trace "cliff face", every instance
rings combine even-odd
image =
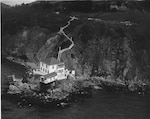
[[[62,59],[64,60],[68,67],[68,68],[72,68],[77,70],[78,75],[83,75],[88,77],[91,76],[102,76],[108,78],[108,77],[112,79],[112,80],[133,81],[145,81],[143,82],[149,81],[150,76],[149,73],[150,69],[150,65],[149,60],[150,62],[149,48],[147,44],[149,41],[143,38],[141,34],[138,34],[141,29],[139,25],[128,26],[119,24],[115,24],[99,22],[91,21],[84,21],[84,24],[75,27],[72,33],[74,42],[75,42],[75,45],[72,50],[66,52],[62,55]]]
[[[72,27],[71,33],[69,27],[66,31],[68,35],[73,37],[73,40],[75,44],[72,49],[63,53],[61,58],[69,69],[75,69],[78,75],[87,77],[92,76],[96,76],[111,77],[112,80],[122,80],[129,81],[133,80],[136,81],[140,80],[144,81],[148,81],[150,76],[149,74],[150,68],[150,54],[148,45],[148,41],[146,42],[143,36],[137,33],[140,32],[136,29],[142,29],[137,25],[127,26],[123,24],[115,24],[96,21],[80,20],[80,24],[77,24],[76,25],[77,21],[71,24],[76,26],[69,26]],[[12,43],[7,44],[6,51],[11,55],[21,56],[25,56],[31,61],[38,61],[52,56],[57,57],[58,50],[59,46],[63,46],[67,40],[64,36],[57,33],[50,36],[48,30],[39,28],[33,28],[31,29],[23,30],[12,37],[10,39],[15,41]],[[68,47],[67,45],[64,47]]]
[[[124,13],[120,12],[116,13],[111,13],[103,14],[99,15],[99,13],[91,14],[76,14],[81,19],[71,22],[68,28],[66,28],[64,32],[70,37],[72,37],[75,45],[72,49],[65,52],[61,55],[61,60],[65,62],[67,69],[76,69],[77,75],[86,77],[95,76],[101,76],[113,80],[117,80],[133,82],[149,82],[150,76],[150,53],[149,42],[150,35],[149,31],[150,26],[149,24],[150,17],[149,13],[134,12],[134,13],[129,11]],[[58,15],[58,16],[53,13],[53,17],[43,14],[46,21],[42,22],[38,14],[39,20],[34,27],[27,24],[21,23],[27,27],[20,27],[18,28],[23,29],[12,34],[8,32],[3,33],[2,38],[2,54],[12,55],[21,58],[34,62],[47,58],[52,57],[52,56],[57,58],[58,52],[59,47],[65,48],[70,45],[70,41],[61,34],[58,33],[60,26],[64,26],[69,18],[66,14]],[[130,21],[136,23],[131,26],[121,23],[120,21]],[[97,20],[87,20],[91,16],[101,18],[107,21]],[[57,29],[48,25],[46,24],[52,24],[55,23],[57,27]],[[5,23],[3,25],[3,32],[5,31],[5,27],[7,28]],[[8,20],[7,16],[4,20],[6,19]],[[9,30],[12,31],[11,27]],[[143,17],[147,16],[148,18]],[[10,21],[11,23],[15,22]],[[51,18],[51,20],[47,19]],[[45,18],[47,16],[48,18]]]
[[[73,48],[63,53],[61,58],[69,69],[75,69],[78,75],[87,77],[92,76],[96,76],[111,77],[112,80],[122,80],[129,81],[133,80],[138,81],[136,80],[148,81],[150,76],[149,74],[150,68],[150,54],[148,44],[142,35],[138,34],[141,29],[138,25],[127,26],[123,24],[115,24],[96,21],[80,20],[78,25],[77,21],[72,23],[72,25],[77,24],[74,26],[69,26],[73,28],[70,31],[69,27],[66,31],[70,37],[71,35],[75,44]],[[52,56],[57,57],[58,50],[59,46],[68,47],[63,44],[67,44],[67,40],[64,36],[57,33],[50,36],[48,30],[39,28],[33,28],[31,29],[23,30],[12,37],[10,39],[15,41],[12,43],[7,44],[6,51],[11,55],[21,56],[25,56],[31,61],[38,61]]]

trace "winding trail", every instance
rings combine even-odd
[[[112,24],[120,24],[128,26],[135,25],[137,23],[132,23],[129,21],[119,21],[121,22],[117,21],[109,21],[111,20],[106,21],[98,18],[87,18],[87,20],[92,21],[102,22]]]
[[[70,19],[65,26],[61,27],[60,28],[60,29],[57,33],[61,35],[64,35],[71,43],[71,45],[67,48],[61,49],[61,47],[59,47],[58,58],[59,62],[61,58],[61,54],[66,51],[72,49],[75,44],[74,43],[71,36],[70,38],[64,31],[64,29],[65,29],[70,25],[72,21],[77,20],[86,20],[91,21],[102,22],[112,24],[120,24],[128,26],[135,25],[136,25],[136,23],[132,23],[129,21],[107,21],[97,18],[93,18],[95,17],[91,18],[90,17],[88,18],[78,18],[74,16],[70,16]],[[29,68],[29,67],[26,62],[22,62],[17,60],[18,59],[14,60],[11,58],[6,58],[9,60],[13,62],[15,62],[24,66],[27,68]],[[37,55],[37,59],[40,63],[40,59],[38,53]],[[38,64],[36,61],[35,64]]]
[[[69,37],[64,31],[71,23],[72,21],[81,19],[91,21],[102,22],[112,24],[120,24],[128,26],[135,24],[136,23],[132,23],[129,21],[119,21],[121,22],[117,21],[107,21],[97,18],[92,17],[94,18],[89,18],[91,17],[84,19],[86,18],[78,18],[74,16],[70,16],[70,19],[65,26],[59,28],[61,29],[58,31],[58,34],[63,35],[69,40],[70,40],[71,44],[68,48],[61,49],[61,47],[59,47],[59,50],[57,59],[60,61],[62,53],[73,48],[74,44],[73,39],[72,41],[72,37]],[[40,62],[40,60],[39,58],[37,54],[37,58]]]
[[[63,27],[60,27],[60,31],[57,33],[62,34],[69,40],[70,40],[71,44],[69,47],[61,50],[61,47],[59,47],[58,58],[57,58],[60,62],[61,55],[62,53],[68,50],[72,49],[73,45],[74,47],[74,43],[71,36],[71,39],[64,31],[64,29],[68,27],[71,23],[73,20],[78,20],[78,18],[73,16],[74,17],[70,17],[71,19],[66,23],[68,24]]]
[[[58,58],[57,58],[60,62],[61,55],[62,53],[68,50],[72,49],[73,45],[74,47],[74,43],[71,36],[71,38],[64,32],[64,28],[65,29],[70,25],[73,20],[77,20],[80,19],[74,16],[70,16],[71,19],[66,23],[68,24],[62,27],[60,27],[60,31],[57,33],[62,34],[69,40],[70,40],[71,44],[69,47],[61,50],[61,47],[59,47]],[[134,24],[129,21],[122,22],[121,20],[121,22],[115,21],[105,21],[101,19],[97,18],[87,18],[87,20],[91,21],[104,22],[112,24],[121,24],[129,26],[127,25],[132,25]]]

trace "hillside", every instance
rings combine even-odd
[[[68,47],[69,43],[67,39],[62,35],[58,34],[59,28],[65,25],[70,18],[68,17],[73,15],[77,16],[79,19],[72,22],[69,27],[65,29],[66,34],[71,37],[72,37],[75,44],[72,49],[62,54],[61,60],[64,61],[68,69],[75,69],[78,75],[87,77],[96,76],[100,76],[114,80],[119,80],[129,82],[136,82],[140,83],[143,82],[149,84],[150,78],[150,51],[149,47],[150,31],[150,13],[145,9],[144,5],[137,2],[137,6],[133,9],[128,8],[127,10],[123,11],[112,11],[107,9],[102,10],[88,11],[86,10],[76,11],[75,7],[70,8],[74,3],[70,2],[68,3],[64,2],[54,4],[43,3],[28,5],[17,6],[12,8],[7,9],[3,8],[2,11],[2,52],[3,56],[8,56],[10,55],[28,60],[34,62],[38,62],[39,59],[43,59],[51,57],[57,57],[58,50],[59,46],[64,47],[62,48]],[[54,13],[58,10],[61,10],[59,14]],[[54,6],[57,4],[57,9],[49,6]],[[82,4],[80,3],[75,3],[76,6],[78,4],[82,6]],[[87,1],[86,6],[90,5]],[[108,2],[104,3],[98,4],[108,4]],[[66,9],[62,10],[65,5]],[[48,7],[41,7],[46,5]],[[71,10],[69,13],[67,9]],[[94,20],[90,20],[91,17]],[[130,6],[134,5],[132,3]],[[143,13],[143,9],[145,10]]]

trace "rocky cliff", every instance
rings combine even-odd
[[[149,25],[147,24],[149,20],[149,13],[143,13],[134,11],[135,20],[132,18],[132,14],[130,12],[120,13],[109,13],[105,15],[103,14],[101,15],[97,14],[93,17],[98,17],[98,19],[88,20],[90,14],[78,15],[81,19],[73,21],[69,27],[65,29],[66,34],[71,37],[72,37],[75,45],[72,49],[67,51],[62,54],[61,60],[65,62],[67,69],[75,69],[78,75],[87,77],[96,76],[100,76],[114,80],[118,81],[118,80],[131,84],[132,82],[149,84],[150,78],[150,67],[149,32]],[[12,35],[6,34],[2,36],[3,54],[11,55],[16,56],[22,58],[26,57],[26,60],[37,62],[42,59],[50,57],[57,57],[59,46],[66,49],[70,44],[67,38],[57,32],[52,32],[48,29],[39,27],[27,27]],[[111,16],[116,16],[117,14],[122,16],[126,15],[126,17],[119,17],[116,21],[116,17],[108,18]],[[125,22],[126,19],[131,21],[129,22]],[[100,18],[104,18],[106,20],[101,20]],[[147,18],[144,20],[142,19]]]
[[[149,74],[148,72],[150,71],[149,64],[149,48],[146,44],[149,42],[145,40],[147,39],[142,38],[140,34],[139,35],[137,29],[141,29],[139,25],[135,25],[129,26],[122,24],[114,24],[110,22],[110,23],[91,21],[83,21],[83,23],[75,27],[73,31],[72,30],[72,34],[75,44],[75,45],[72,50],[68,51],[63,54],[62,58],[68,65],[69,68],[73,68],[77,69],[77,73],[80,75],[91,76],[98,76],[111,77],[112,80],[135,80],[133,81],[141,80],[148,81]]]

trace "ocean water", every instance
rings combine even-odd
[[[7,97],[5,92],[8,87],[8,84],[5,76],[14,74],[18,77],[22,77],[22,76],[26,70],[24,67],[6,60],[2,60],[2,74],[1,78],[2,84],[1,82],[2,92],[2,106],[1,104],[2,110],[2,119],[150,119],[150,95],[139,94],[129,93],[121,91],[96,90],[92,90],[91,95],[89,96],[78,97],[78,101],[76,102],[71,102],[69,106],[56,108],[50,106],[46,108],[37,106],[23,106],[18,105],[18,102],[11,99],[11,97]]]

